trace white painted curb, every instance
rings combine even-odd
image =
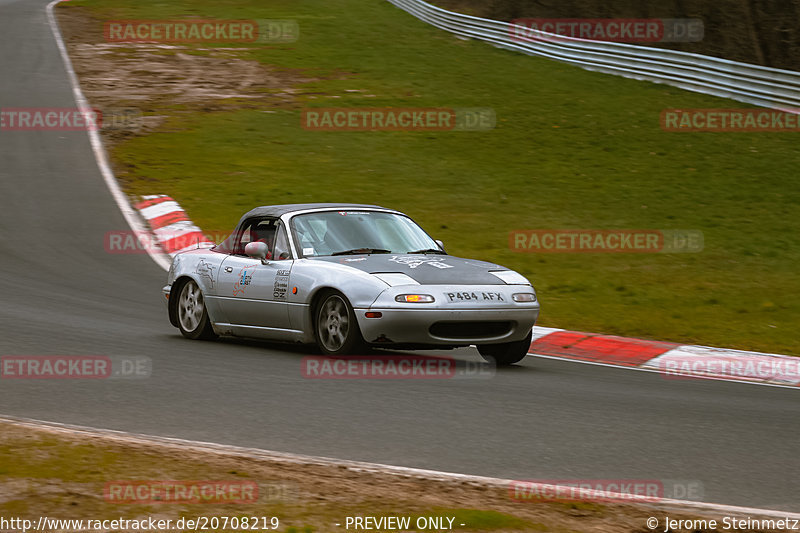
[[[800,357],[694,345],[677,345],[633,366],[620,363],[601,350],[593,351],[584,347],[575,351],[581,354],[574,357],[570,354],[572,346],[580,346],[581,342],[590,339],[612,339],[624,350],[626,342],[633,346],[643,343],[658,345],[669,344],[646,340],[594,334],[535,326],[529,356],[561,359],[581,363],[655,372],[661,374],[667,379],[681,380],[690,379],[707,379],[793,388],[800,388]],[[546,344],[537,346],[537,342],[544,340],[556,333],[573,334],[577,340],[572,339],[566,342],[575,342],[554,353],[547,353]]]
[[[162,251],[173,257],[177,254],[192,249],[212,247],[216,244],[208,239],[203,233],[201,229],[192,222],[177,201],[166,195],[151,195],[142,197],[143,201],[136,206],[142,217],[147,221],[154,236]]]

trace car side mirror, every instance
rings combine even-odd
[[[443,241],[439,240],[435,240],[436,243],[443,253],[444,251],[445,253],[445,247]]]
[[[249,257],[256,259],[260,259],[263,263],[265,261],[267,256],[268,251],[268,247],[265,242],[258,241],[248,243],[245,247],[245,254]]]

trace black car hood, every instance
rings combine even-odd
[[[310,258],[316,260],[342,264],[371,274],[386,273],[401,273],[405,274],[421,284],[443,284],[494,285],[505,285],[503,281],[489,272],[508,269],[496,264],[482,261],[437,254],[415,254],[411,255],[393,254],[375,254],[365,255],[329,256]]]

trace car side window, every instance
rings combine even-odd
[[[271,257],[275,260],[283,260],[291,258],[291,252],[288,240],[287,232],[285,227],[283,224],[279,224],[274,245],[274,250],[270,248],[273,252]]]
[[[275,238],[279,223],[278,219],[264,218],[257,218],[246,221],[241,232],[238,236],[233,254],[245,256],[245,248],[248,243],[257,241],[264,242],[268,247],[268,258],[271,258],[271,253],[273,249]]]

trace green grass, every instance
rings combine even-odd
[[[66,519],[101,520],[118,518],[137,519],[148,516],[175,521],[184,516],[278,517],[281,525],[277,531],[305,533],[343,529],[335,525],[349,516],[409,516],[412,531],[426,531],[415,526],[418,517],[451,517],[456,531],[551,531],[555,533],[577,530],[564,526],[569,514],[558,504],[518,505],[505,500],[506,490],[481,491],[470,498],[460,491],[461,500],[483,508],[428,504],[417,501],[428,499],[416,492],[422,489],[391,476],[378,481],[370,473],[357,477],[334,467],[322,471],[296,465],[289,469],[276,463],[200,452],[178,452],[160,447],[84,438],[72,435],[55,435],[31,429],[22,430],[0,423],[0,457],[6,458],[0,471],[1,480],[10,487],[0,500],[0,516],[16,516],[35,521],[39,515]],[[282,497],[270,499],[266,489],[254,502],[245,504],[219,503],[193,504],[176,502],[120,504],[104,499],[104,488],[108,482],[125,480],[236,481],[240,478],[256,483],[262,488],[269,483],[288,484],[294,488]],[[591,520],[603,520],[609,515],[603,506],[592,510]],[[432,484],[427,487],[434,499],[442,495],[438,492],[453,488]],[[390,496],[379,499],[376,494],[384,494],[388,486],[395,487]],[[641,509],[634,512],[644,517],[648,510]],[[629,520],[632,512],[618,517]],[[493,509],[499,503],[505,512]],[[538,521],[528,519],[534,513]],[[337,488],[349,496],[340,495]]]
[[[125,0],[74,0],[68,4],[89,6],[98,18],[175,18],[193,15],[224,18],[289,18],[299,21],[301,38],[297,43],[245,48],[243,56],[320,79],[300,86],[296,104],[263,112],[259,108],[217,113],[177,109],[159,132],[120,143],[112,153],[131,193],[167,193],[176,198],[203,229],[230,228],[244,211],[254,206],[283,202],[336,201],[375,203],[403,210],[446,243],[449,253],[494,261],[519,270],[536,284],[542,305],[540,325],[800,355],[795,326],[799,323],[800,195],[798,134],[788,133],[665,133],[658,123],[663,108],[732,108],[741,104],[668,87],[589,72],[562,64],[500,50],[479,42],[461,40],[424,24],[382,0],[171,1]],[[487,132],[312,132],[300,128],[300,109],[305,106],[391,106],[494,107],[498,128]],[[509,251],[508,236],[513,229],[637,228],[701,230],[705,237],[705,251],[693,254],[528,254]]]

